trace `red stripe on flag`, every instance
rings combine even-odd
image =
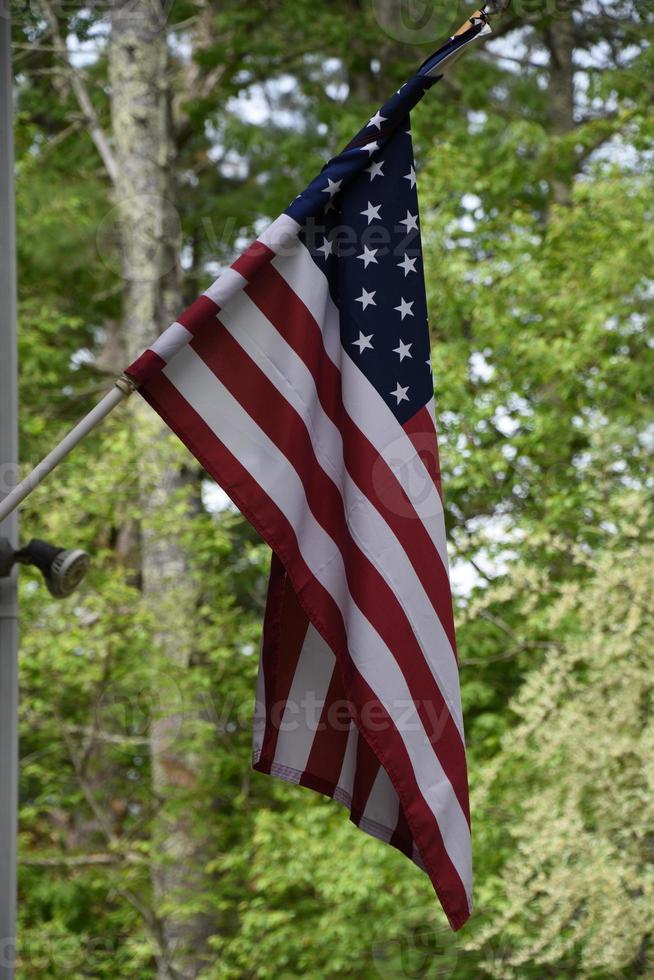
[[[266,619],[271,614],[271,621],[264,632],[263,655],[267,722],[265,736],[259,761],[261,765],[268,765],[268,770],[274,759],[280,727],[309,624],[309,620],[299,604],[291,583],[279,559],[274,557],[271,569],[271,585],[274,593],[269,596]],[[272,576],[284,576],[280,581],[273,582]]]
[[[411,440],[424,466],[431,478],[439,494],[443,498],[436,426],[430,410],[427,406],[423,406],[417,413],[404,423],[403,428]]]
[[[163,368],[166,366],[166,362],[156,353],[148,349],[135,360],[127,369],[125,373],[135,380],[140,385],[144,384]]]
[[[390,843],[398,849],[403,851],[407,856],[412,857],[413,841],[409,825],[401,805],[400,805],[397,823],[392,837]]]
[[[232,263],[231,268],[249,281],[252,279],[262,266],[270,262],[275,254],[270,248],[258,240],[256,240]]]
[[[333,672],[310,753],[305,767],[306,772],[299,782],[314,788],[308,780],[311,778],[318,779],[325,783],[326,795],[332,796],[340,774],[348,740],[350,713],[347,706],[347,700],[340,669]]]
[[[216,325],[216,317],[219,311],[218,305],[205,295],[201,295],[178,317],[177,321],[193,334],[208,323],[212,323],[215,328]]]
[[[275,552],[272,551],[265,613],[263,624],[260,669],[263,673],[264,683],[265,721],[264,742],[268,731],[272,725],[272,707],[273,701],[269,694],[275,687],[275,655],[278,646],[280,631],[284,589],[287,576],[285,569]]]
[[[366,740],[360,738],[357,744],[355,778],[354,776],[352,799],[352,811],[355,822],[359,823],[364,814],[365,808],[380,768],[379,760]],[[364,706],[374,724],[379,725],[379,717],[375,713],[377,706],[373,701]],[[360,730],[365,719],[356,719]]]

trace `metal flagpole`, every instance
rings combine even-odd
[[[15,228],[13,176],[12,83],[11,58],[11,24],[8,0],[2,0],[0,11],[0,497],[4,495],[17,466],[18,452],[17,419],[16,291]],[[18,788],[18,620],[17,583],[15,574],[0,580],[0,980],[13,980],[14,973],[16,934],[16,863]],[[17,516],[13,515],[2,525],[2,534],[10,539],[12,545],[17,546]]]
[[[71,451],[94,428],[123,400],[138,387],[135,382],[124,375],[115,381],[114,386],[101,400],[30,473],[27,477],[13,488],[0,502],[0,522],[16,508]]]

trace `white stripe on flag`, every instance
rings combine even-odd
[[[358,729],[354,722],[351,721],[342,765],[337,785],[337,790],[335,795],[346,801],[349,807],[352,797],[354,781],[356,771],[357,751],[359,735]]]
[[[280,723],[274,762],[304,772],[307,764],[320,719],[321,709],[324,703],[335,666],[335,655],[314,626],[310,624],[302,647],[285,707]]]
[[[301,225],[287,214],[283,213],[268,226],[265,230],[258,238],[259,241],[276,253],[283,252],[288,250],[293,251],[295,247],[294,239],[299,241],[298,237],[301,227]]]
[[[228,267],[203,294],[209,298],[219,307],[223,306],[247,284],[247,280],[233,268]]]
[[[167,363],[184,346],[192,339],[192,335],[184,326],[175,321],[171,326],[158,336],[156,340],[152,344],[150,349],[160,357]]]
[[[363,813],[363,818],[389,828],[392,833],[397,823],[399,812],[399,799],[391,781],[385,769],[380,766]]]
[[[266,728],[266,701],[265,678],[262,659],[263,639],[262,640],[256,686],[255,703],[255,708],[253,722],[253,752],[254,762],[258,761],[262,751]]]

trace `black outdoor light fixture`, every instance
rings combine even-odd
[[[0,578],[9,576],[15,563],[34,566],[40,570],[50,593],[57,598],[63,598],[71,594],[82,583],[90,564],[90,559],[87,553],[80,549],[65,549],[34,538],[24,547],[17,550],[13,548],[7,538],[0,538]]]

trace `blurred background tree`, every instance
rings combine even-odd
[[[467,58],[413,113],[440,433],[473,789],[478,913],[462,935],[450,935],[427,881],[401,857],[353,830],[337,806],[249,771],[250,727],[268,556],[260,541],[142,405],[116,415],[61,467],[59,482],[39,488],[24,510],[22,532],[85,545],[94,555],[93,574],[83,592],[59,605],[28,575],[22,581],[21,977],[166,978],[297,977],[633,977],[654,975],[652,868],[652,549],[652,192],[654,11],[645,0],[516,0],[490,42]],[[22,459],[34,463],[106,388],[110,379],[272,219],[432,48],[471,12],[464,4],[335,1],[331,4],[149,0],[91,5],[35,0],[15,11]]]

